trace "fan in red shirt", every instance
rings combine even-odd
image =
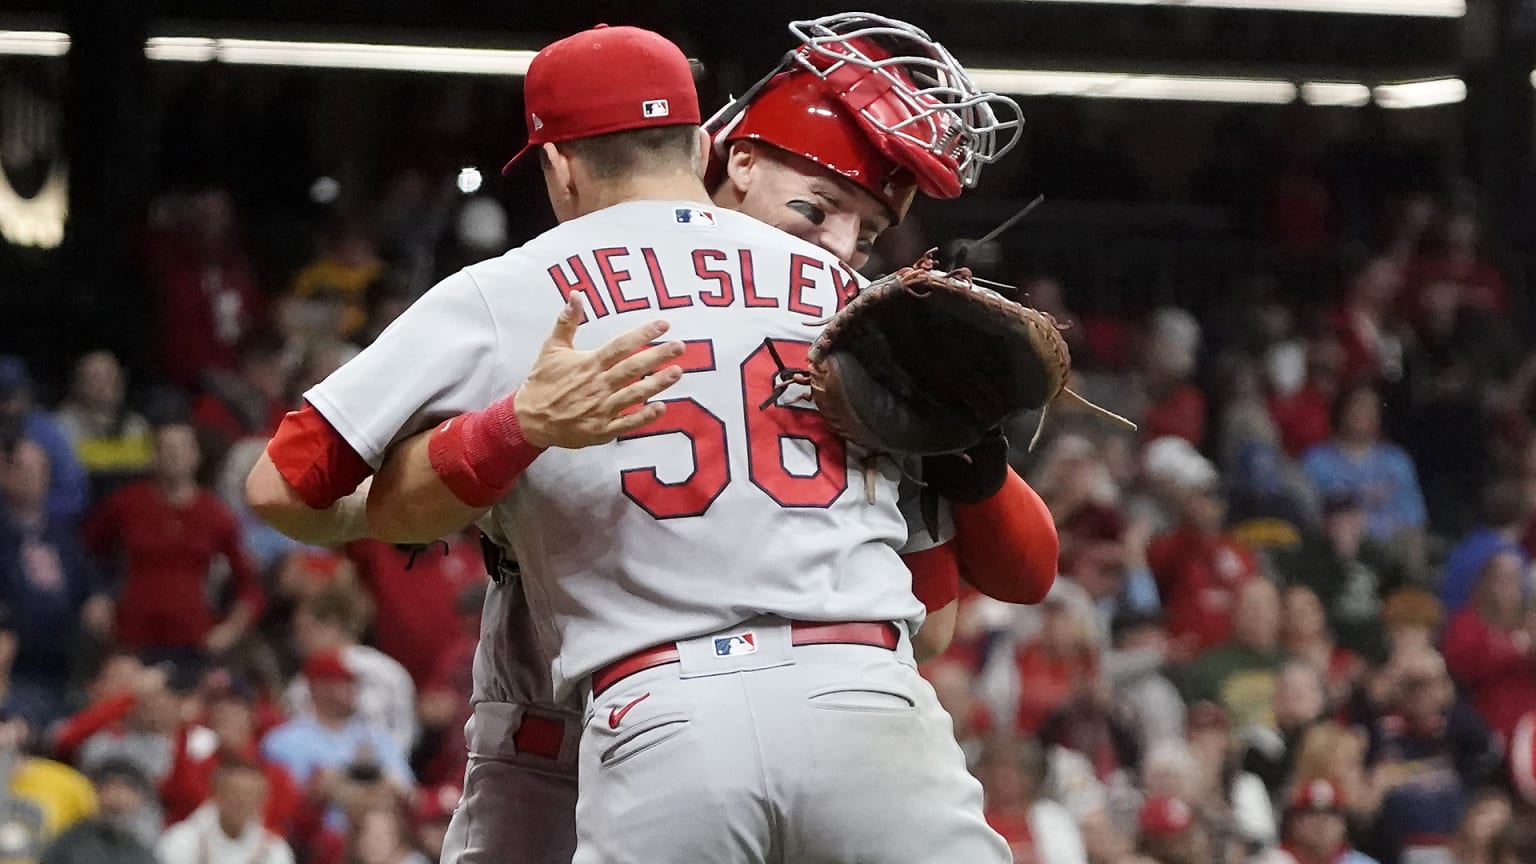
[[[465,589],[484,581],[486,576],[476,532],[472,529],[409,555],[393,545],[372,540],[359,540],[347,545],[346,551],[375,605],[374,646],[406,667],[419,690],[427,684],[458,627],[457,603]]]
[[[246,632],[261,610],[265,598],[244,550],[237,520],[221,499],[195,482],[200,456],[193,428],[183,423],[159,426],[154,433],[154,478],[125,487],[98,505],[83,529],[86,545],[102,559],[120,558],[124,575],[116,618],[116,637],[121,644],[160,658],[186,663],[197,663],[205,652],[217,654],[227,650]],[[219,614],[217,598],[208,594],[209,571],[220,556],[228,563],[235,599],[227,615]]]
[[[1465,689],[1472,704],[1484,720],[1507,741],[1522,714],[1536,709],[1536,643],[1522,586],[1522,562],[1517,555],[1507,552],[1492,556],[1484,566],[1471,601],[1451,617],[1443,638],[1443,653],[1451,673]]]
[[[167,825],[182,821],[212,796],[214,775],[220,763],[230,756],[259,766],[269,782],[263,822],[273,832],[286,835],[291,830],[302,799],[301,790],[282,766],[262,758],[258,745],[256,693],[246,683],[226,670],[212,670],[205,679],[203,689],[203,716],[200,722],[183,724],[175,737],[171,770],[161,783],[160,792]]]
[[[1231,616],[1240,586],[1259,575],[1257,560],[1252,550],[1223,533],[1227,507],[1219,488],[1219,481],[1213,470],[1203,482],[1184,488],[1180,504],[1181,522],[1178,528],[1153,540],[1146,556],[1160,592],[1172,641],[1169,653],[1176,659],[1188,659],[1227,640],[1231,633]]]

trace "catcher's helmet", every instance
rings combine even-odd
[[[902,22],[860,12],[792,23],[789,30],[803,42],[775,70],[705,123],[715,142],[711,179],[718,179],[729,143],[741,139],[758,140],[808,159],[855,182],[887,206],[899,221],[918,189],[934,197],[951,198],[976,182],[982,167],[1001,157],[1017,142],[1023,127],[1017,104],[1007,97],[979,91],[952,55],[922,31]]]

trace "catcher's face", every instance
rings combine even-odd
[[[891,218],[883,204],[851,182],[806,159],[748,141],[734,142],[728,157],[725,184],[716,196],[717,203],[737,210],[823,248],[856,269],[868,262],[874,240],[891,225]]]

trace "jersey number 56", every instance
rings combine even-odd
[[[827,507],[848,488],[845,445],[814,409],[773,404],[762,410],[757,407],[769,397],[778,367],[765,342],[740,362],[741,408],[748,441],[748,476],[752,483],[781,507]],[[675,433],[686,435],[692,449],[694,470],[685,480],[669,483],[660,480],[655,466],[622,470],[622,488],[626,496],[657,519],[702,516],[731,481],[725,421],[692,398],[663,399],[668,409],[659,421],[619,440],[626,440]],[[678,363],[685,373],[712,371],[718,369],[712,340],[689,340]],[[783,439],[801,439],[814,445],[817,466],[811,474],[792,474],[783,462]],[[810,343],[775,339],[772,343],[787,364],[804,368]]]

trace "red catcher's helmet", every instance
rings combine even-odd
[[[734,123],[716,135],[710,180],[718,182],[723,166],[722,158],[730,143],[739,140],[760,141],[806,159],[848,179],[870,193],[890,210],[897,221],[906,213],[920,184],[912,172],[883,152],[846,109],[824,92],[821,80],[798,70],[779,74],[758,95]]]
[[[953,56],[924,32],[903,22],[864,13],[847,13],[790,24],[790,30],[802,43],[780,67],[705,123],[715,140],[714,157],[722,157],[731,141],[750,138],[772,144],[836,171],[871,192],[901,219],[916,187],[933,197],[952,198],[976,184],[982,166],[997,160],[1017,143],[1023,127],[1017,104],[1003,96],[979,91]]]

